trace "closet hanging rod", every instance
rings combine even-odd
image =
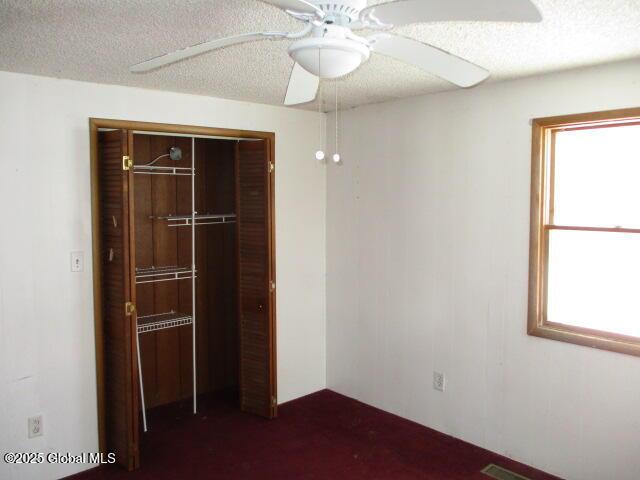
[[[215,214],[201,214],[195,213],[194,215],[189,214],[183,215],[171,215],[155,216],[154,218],[165,220],[176,220],[191,219],[193,215],[196,219],[227,218],[232,217],[235,218],[236,214],[235,213]]]
[[[196,226],[213,225],[231,224],[237,222],[234,220],[227,220],[225,221],[200,222],[196,221],[194,225]],[[169,224],[168,227],[173,227],[190,226],[192,222],[186,222],[188,223],[173,224]]]

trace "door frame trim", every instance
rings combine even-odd
[[[197,135],[235,139],[249,139],[264,140],[268,142],[267,150],[268,154],[267,162],[271,162],[275,167],[275,132],[268,132],[187,125],[98,118],[89,118],[90,149],[91,204],[93,286],[95,351],[96,357],[96,382],[99,452],[105,452],[106,440],[104,385],[104,346],[102,310],[103,306],[102,289],[101,244],[101,239],[98,154],[98,129],[117,129],[166,133],[167,135],[176,134]],[[269,244],[270,266],[270,281],[276,281],[275,200],[275,172],[269,176],[268,213]],[[270,377],[272,394],[277,398],[276,311],[276,293],[267,286],[270,296],[269,330],[270,334]]]

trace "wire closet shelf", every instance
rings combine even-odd
[[[164,313],[147,315],[138,317],[137,332],[139,334],[186,325],[190,325],[193,323],[193,319],[191,315],[182,314],[172,310],[172,311]]]
[[[198,272],[190,267],[167,266],[161,267],[149,266],[151,267],[136,268],[136,284],[140,284],[160,282],[179,280],[190,279]]]
[[[199,214],[195,213],[192,215],[176,215],[158,216],[153,218],[160,220],[165,220],[169,227],[189,226],[193,225],[197,226],[204,225],[210,225],[230,223],[236,223],[236,214],[232,213],[222,214]]]
[[[134,174],[157,175],[167,175],[188,176],[192,176],[194,172],[193,168],[185,167],[161,166],[149,165],[133,165]]]

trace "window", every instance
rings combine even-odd
[[[640,355],[640,109],[624,110],[539,119],[533,121],[529,305],[528,333],[532,335],[636,355]]]

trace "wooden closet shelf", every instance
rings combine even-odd
[[[166,313],[165,313],[142,316],[137,317],[137,333],[143,333],[192,324],[193,320],[192,316],[171,311]]]
[[[158,267],[152,266],[150,267],[136,268],[136,284],[140,284],[149,283],[188,279],[193,278],[197,272],[189,267],[166,266]]]

